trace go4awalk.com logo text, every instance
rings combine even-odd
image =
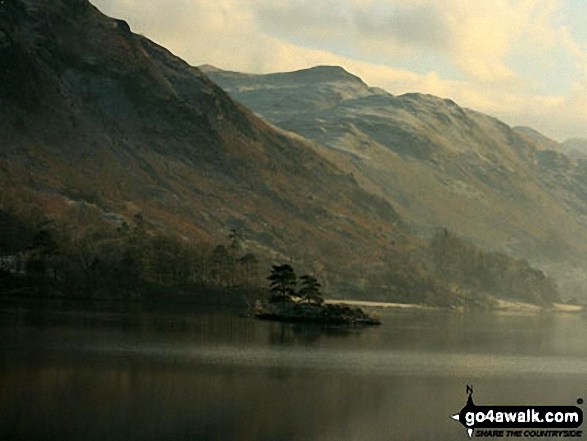
[[[467,386],[468,399],[466,404],[459,413],[451,416],[451,418],[461,423],[465,428],[469,437],[484,438],[582,438],[582,430],[577,430],[583,423],[583,412],[578,406],[476,406],[473,401],[473,390],[472,386]],[[579,399],[577,403],[582,404],[583,400]]]

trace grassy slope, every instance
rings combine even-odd
[[[579,280],[585,277],[578,263],[581,257],[587,255],[587,173],[580,163],[550,149],[555,142],[525,130],[514,130],[494,118],[457,106],[454,102],[427,95],[409,94],[397,97],[375,88],[370,88],[354,76],[341,74],[341,69],[319,67],[308,70],[283,74],[251,75],[203,69],[237,100],[245,104],[276,125],[316,141],[316,149],[328,159],[355,176],[362,186],[386,198],[412,226],[427,234],[438,225],[445,226],[487,248],[507,251],[516,256],[528,258],[566,278],[576,276]]]

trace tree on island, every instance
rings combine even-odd
[[[321,286],[316,277],[309,275],[304,275],[300,278],[302,282],[302,287],[299,293],[299,297],[309,303],[322,304],[324,301],[320,292]]]
[[[297,294],[296,293],[295,289],[297,282],[297,277],[294,270],[291,265],[287,264],[272,266],[271,274],[268,278],[270,285],[271,301],[280,301],[284,302]]]

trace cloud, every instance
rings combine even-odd
[[[398,57],[406,58],[434,52],[446,57],[466,75],[485,81],[510,80],[514,75],[504,62],[511,39],[521,32],[531,8],[524,4],[513,6],[506,0],[477,0],[473,1],[447,0],[442,2],[427,0],[415,0],[408,2],[396,0],[359,2],[351,0],[318,2],[305,0],[283,0],[278,3],[265,0],[251,2],[251,7],[261,30],[268,34],[286,39],[290,38],[315,47],[322,45],[327,41],[331,50],[348,53],[358,59],[371,58],[376,54],[381,60],[391,61]]]
[[[494,115],[513,125],[530,125],[557,139],[573,136],[587,136],[587,46],[572,37],[561,16],[558,0],[373,0],[176,0],[172,2],[161,0],[92,0],[104,13],[126,19],[134,31],[145,34],[194,65],[209,63],[225,69],[257,73],[294,70],[321,64],[340,65],[363,78],[367,83],[385,88],[392,93],[423,92],[451,98],[462,105]]]
[[[373,6],[369,9],[356,9],[354,15],[354,24],[358,33],[371,41],[381,39],[405,47],[425,47],[434,49],[447,50],[450,46],[452,38],[449,18],[435,5],[417,5],[413,7],[407,7],[403,6],[391,8]]]

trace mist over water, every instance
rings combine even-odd
[[[477,404],[542,404],[575,405],[577,398],[586,398],[585,381],[587,374],[587,347],[582,340],[587,330],[587,319],[581,315],[544,313],[527,315],[475,312],[459,313],[443,311],[380,311],[384,326],[359,330],[329,329],[257,321],[238,317],[234,312],[200,311],[153,312],[143,309],[125,313],[91,310],[63,311],[36,315],[18,307],[0,315],[0,439],[64,439],[327,440],[450,440],[467,439],[462,426],[447,417],[465,405],[465,384],[473,383]]]

